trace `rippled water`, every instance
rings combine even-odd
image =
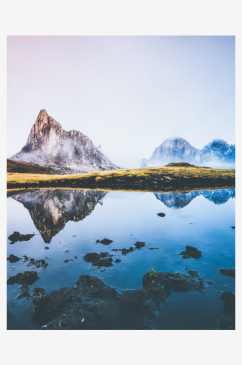
[[[21,234],[36,233],[30,240],[12,243],[8,239],[7,250],[8,257],[12,254],[22,259],[15,263],[8,262],[7,277],[31,270],[38,272],[39,279],[27,288],[32,296],[34,288],[41,287],[48,293],[62,287],[74,287],[81,275],[97,276],[107,285],[112,286],[120,293],[125,289],[142,289],[142,280],[144,275],[153,268],[158,272],[179,272],[187,274],[186,268],[198,271],[207,286],[205,291],[171,292],[154,321],[154,329],[219,329],[219,321],[223,313],[224,304],[220,297],[221,292],[235,292],[235,279],[219,274],[219,268],[235,268],[235,229],[230,228],[235,225],[235,189],[207,191],[196,191],[185,194],[161,194],[130,192],[106,192],[91,190],[53,190],[49,189],[18,194],[8,198],[8,223],[7,232],[8,238],[15,230]],[[33,308],[32,297],[18,297],[23,291],[20,284],[7,285],[8,293],[8,329],[37,329],[41,327],[31,319]],[[86,254],[105,252],[112,254],[113,266],[105,267],[92,266],[92,262],[86,262],[83,258]],[[177,253],[185,250],[187,245],[197,248],[203,253],[199,259],[185,259]],[[37,260],[44,259],[48,266],[44,268],[31,264],[30,258]],[[136,248],[125,255],[120,251],[111,250],[131,247]],[[105,245],[97,241],[106,238],[112,240],[110,244]],[[134,246],[137,241],[145,242],[145,246],[139,249]],[[164,213],[165,217],[159,217],[157,213]],[[215,281],[211,286],[205,281]],[[127,324],[127,329],[133,326]],[[119,264],[114,261],[120,259]]]

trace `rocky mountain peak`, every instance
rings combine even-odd
[[[185,139],[176,137],[172,139],[167,139],[159,146],[155,149],[152,155],[149,160],[145,159],[142,159],[141,166],[145,167],[148,166],[157,166],[166,164],[172,162],[186,162],[196,164],[200,162],[200,151],[194,147],[188,142]]]
[[[32,127],[26,144],[19,153],[11,157],[11,159],[26,162],[30,162],[38,164],[42,166],[56,166],[59,172],[67,167],[73,169],[73,171],[92,171],[116,169],[118,168],[116,165],[112,164],[108,158],[95,147],[89,137],[86,136],[79,131],[73,130],[69,131],[65,131],[62,127],[56,120],[49,116],[46,110],[42,109],[39,113],[37,119]]]

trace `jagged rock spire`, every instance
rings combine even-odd
[[[95,147],[89,138],[77,130],[65,131],[59,123],[51,117],[50,117],[45,109],[41,109],[35,122],[32,127],[25,146],[23,147],[21,151],[12,157],[11,159],[27,162],[32,162],[41,165],[68,167],[74,168],[83,171],[91,171],[117,169],[118,167],[110,162],[110,160]]]

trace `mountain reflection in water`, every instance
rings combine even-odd
[[[36,228],[40,231],[42,237],[45,243],[50,243],[53,236],[63,229],[65,225],[68,221],[78,221],[83,220],[86,216],[91,214],[97,203],[103,203],[100,201],[107,193],[102,191],[86,190],[59,190],[50,189],[46,190],[42,190],[34,191],[23,194],[16,195],[12,198],[23,204],[28,210]]]
[[[213,329],[234,329],[235,271],[235,198],[235,189],[205,191],[195,191],[184,194],[156,194],[156,200],[153,192],[104,191],[67,189],[44,189],[16,192],[7,199],[8,209],[7,237],[17,236],[15,241],[8,239],[7,250],[7,289],[8,329],[142,329]],[[185,207],[193,200],[192,204],[183,209],[169,209],[173,207]],[[165,203],[162,209],[159,199]],[[163,212],[163,219],[157,214]]]
[[[163,194],[156,193],[154,194],[157,199],[164,203],[166,207],[173,208],[183,208],[189,204],[193,199],[199,196],[203,196],[204,197],[215,204],[223,204],[227,202],[230,198],[235,198],[235,189],[223,189],[225,190],[197,191],[193,191],[188,193],[180,194],[165,193]]]

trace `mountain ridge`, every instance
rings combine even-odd
[[[211,142],[207,144],[200,150],[191,145],[189,142],[182,138],[175,138],[173,139],[167,139],[160,145],[156,148],[149,159],[142,158],[141,163],[141,167],[149,167],[156,166],[173,162],[185,162],[198,165],[211,165],[223,163],[226,164],[235,164],[235,145],[229,145],[226,141],[219,139],[215,139]]]

